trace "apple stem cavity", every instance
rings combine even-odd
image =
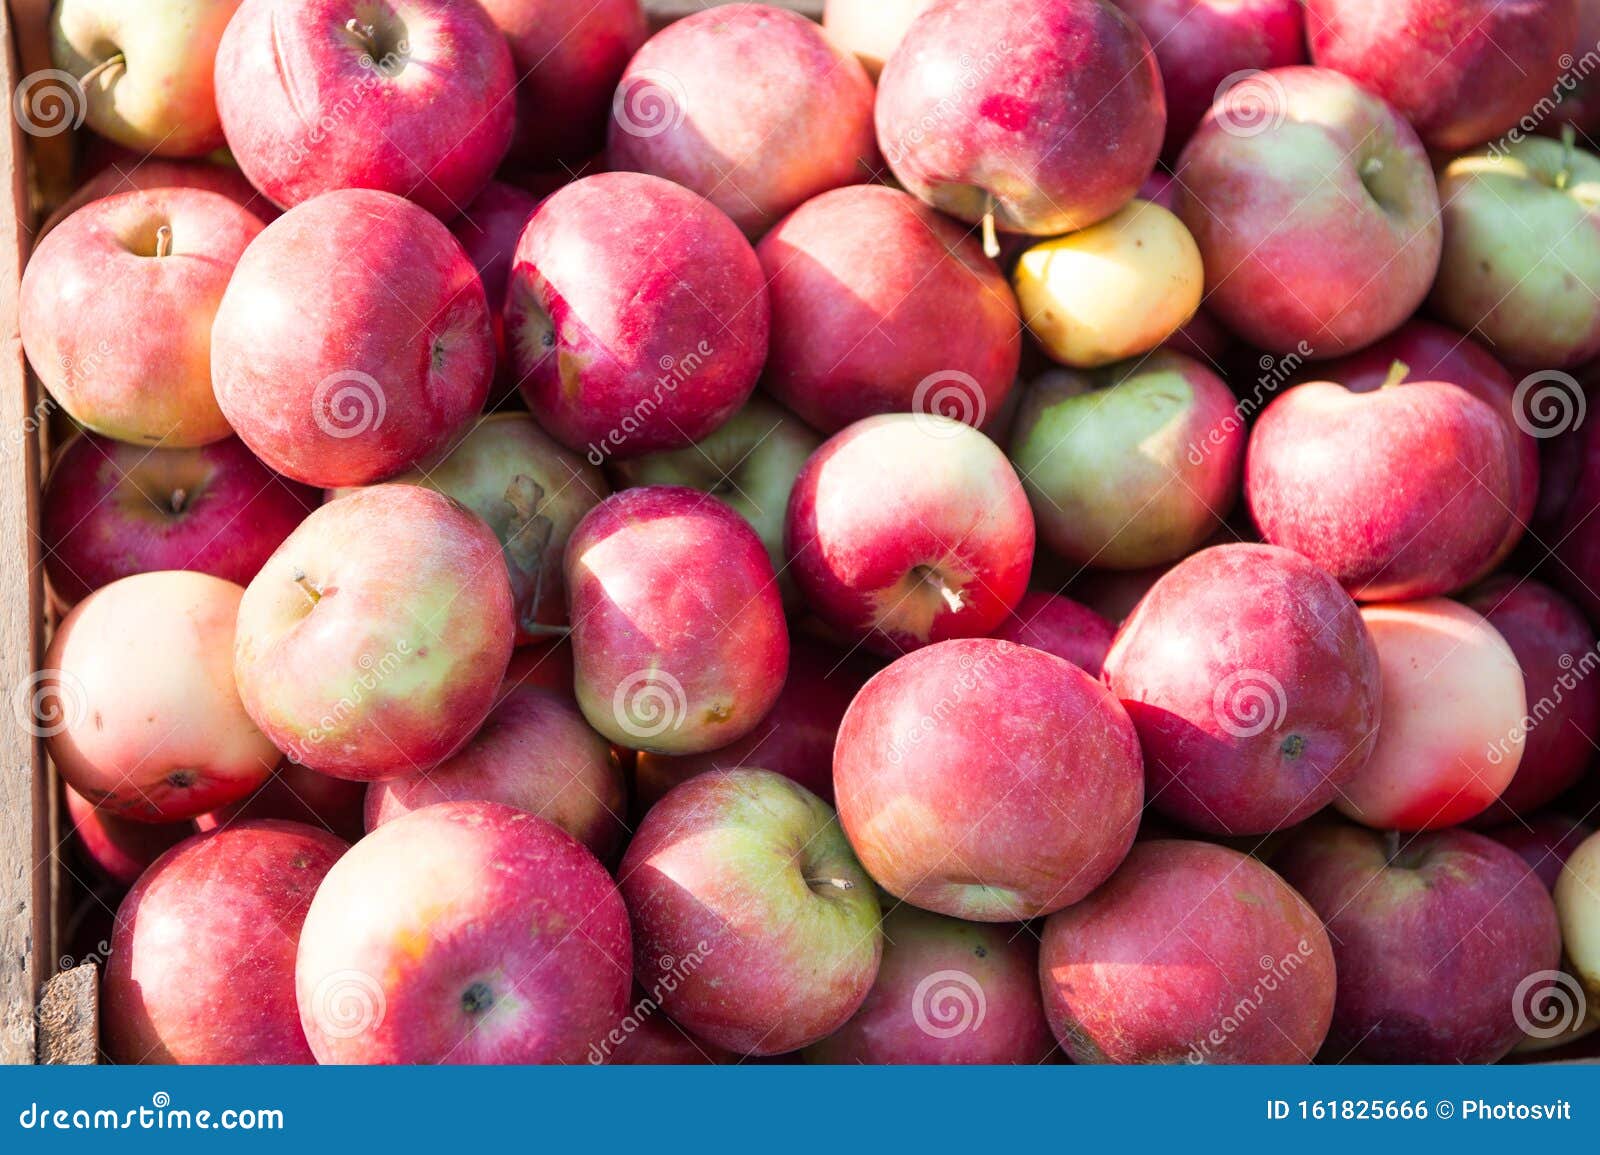
[[[96,80],[117,68],[125,68],[126,62],[124,53],[119,52],[91,67],[79,80],[79,85],[86,90]]]
[[[1401,834],[1395,830],[1390,830],[1385,832],[1383,837],[1386,859],[1389,865],[1394,865],[1401,852]]]
[[[169,511],[174,514],[180,514],[184,512],[188,497],[188,491],[183,488],[175,488],[169,498]]]
[[[1000,254],[1000,247],[998,242],[995,217],[995,196],[991,193],[986,193],[982,221],[982,232],[983,250],[986,256],[995,260]]]
[[[1381,387],[1386,389],[1403,384],[1410,374],[1410,369],[1407,364],[1399,360],[1395,360],[1390,367],[1388,374]]]
[[[357,42],[368,56],[375,60],[381,55],[378,49],[375,29],[372,25],[363,23],[353,16],[345,23],[345,29]]]

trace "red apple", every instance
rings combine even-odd
[[[303,921],[321,882],[348,848],[341,839],[295,822],[248,822],[187,840],[166,853],[141,878],[120,905],[101,992],[101,1044],[115,1063],[286,1064],[312,1062],[295,1004],[295,958]]]
[[[764,4],[741,4],[717,10],[697,11],[654,35],[630,61],[615,92],[606,161],[613,170],[647,173],[671,180],[708,198],[751,237],[758,237],[783,215],[820,192],[869,179],[879,166],[872,128],[873,84],[860,64],[800,14]]]
[[[467,742],[491,709],[512,650],[514,606],[498,542],[486,524],[446,497],[418,486],[390,485],[363,490],[325,505],[306,519],[271,557],[243,596],[233,664],[241,698],[259,728],[300,764],[334,777],[368,781],[411,774],[440,763]]]
[[[1319,359],[1357,349],[1389,333],[1415,312],[1431,288],[1441,252],[1440,204],[1429,160],[1415,133],[1395,110],[1341,74],[1324,68],[1290,67],[1253,74],[1229,87],[1202,121],[1177,163],[1178,213],[1200,247],[1206,273],[1206,306],[1236,333],[1263,349],[1283,354],[1306,347]]]
[[[52,591],[65,606],[75,604],[96,589],[135,573],[184,569],[211,574],[242,585],[250,581],[270,554],[321,500],[317,492],[273,474],[234,437],[192,449],[145,449],[86,433],[70,441],[58,454],[42,494],[39,532]]]
[[[579,842],[549,822],[510,807],[488,802],[445,802],[406,815],[370,833],[332,869],[306,915],[295,974],[300,1020],[319,1063],[578,1063],[626,1010],[629,988],[630,935],[626,910],[608,873]]]
[[[351,844],[364,835],[363,808],[367,788],[365,784],[328,776],[286,760],[263,785],[243,800],[198,816],[193,825],[202,832],[253,820],[272,819],[296,822],[325,830]]]
[[[497,180],[490,182],[450,225],[451,231],[476,269],[484,288],[495,340],[497,370],[492,400],[499,403],[515,393],[517,381],[505,347],[503,312],[515,249],[523,231],[541,199],[520,187]]]
[[[589,1060],[592,1064],[627,1065],[713,1065],[734,1062],[738,1057],[731,1052],[694,1037],[660,1011],[656,1000],[647,1005],[637,1000],[614,1030],[590,1050]]]
[[[972,921],[999,922],[1031,919],[1077,902],[1108,877],[1132,844],[1143,798],[1143,773],[1137,736],[1123,708],[1106,688],[1069,662],[1030,648],[988,638],[948,641],[907,655],[876,675],[852,702],[839,731],[833,763],[840,821],[865,868],[889,893],[923,908]]]
[[[243,256],[217,312],[210,362],[217,402],[244,442],[270,466],[299,481],[326,487],[369,484],[398,473],[454,442],[483,407],[494,365],[494,349],[483,287],[465,253],[443,225],[414,205],[388,193],[351,189],[326,193],[295,208],[268,227]]]
[[[1527,107],[1517,125],[1522,131],[1536,131],[1543,135],[1559,137],[1564,125],[1571,124],[1583,138],[1592,138],[1600,128],[1600,94],[1596,90],[1594,55],[1600,48],[1600,0],[1577,0],[1577,35],[1571,43],[1570,51],[1560,58],[1563,70],[1559,80]]]
[[[547,198],[529,223],[515,251],[505,313],[507,349],[531,412],[554,437],[599,465],[611,456],[626,457],[687,445],[710,434],[744,404],[755,385],[767,352],[770,317],[760,264],[749,244],[723,213],[693,192],[658,178],[629,173],[607,173],[574,182]]]
[[[828,625],[888,656],[948,638],[984,635],[999,627],[1024,595],[1033,558],[1034,524],[1022,486],[1006,456],[983,434],[948,417],[920,414],[886,414],[857,422],[829,439],[809,460],[796,481],[788,507],[786,539],[791,571],[809,607]]]
[[[1490,1063],[1504,1057],[1523,1036],[1518,1003],[1527,976],[1557,968],[1561,957],[1561,940],[1551,896],[1515,853],[1480,835],[1456,829],[1421,834],[1405,839],[1345,826],[1310,827],[1275,860],[1287,880],[1302,892],[1327,925],[1338,970],[1338,996],[1326,1049],[1329,1060],[1392,1063]]]
[[[936,0],[825,0],[822,20],[823,28],[833,42],[854,53],[875,81],[885,64],[916,17],[932,5]]]
[[[695,754],[727,745],[751,732],[776,701],[789,657],[788,633],[771,563],[754,529],[720,501],[696,490],[676,487],[644,487],[615,493],[584,517],[568,543],[565,562],[578,702],[590,725],[611,741],[635,749],[667,754]]]
[[[79,208],[98,200],[124,192],[169,188],[191,188],[214,192],[234,201],[265,224],[280,215],[279,210],[236,169],[223,164],[198,161],[152,159],[140,153],[116,160],[77,186],[70,196],[53,211],[35,235],[35,244]]]
[[[346,0],[245,0],[227,27],[216,56],[217,104],[229,148],[245,175],[277,203],[287,208],[337,188],[374,189],[405,196],[445,219],[455,215],[481,191],[507,152],[514,127],[513,89],[518,77],[505,39],[480,5],[449,0],[385,0],[384,4],[353,8]]]
[[[773,313],[772,341],[763,387],[822,433],[832,433],[861,418],[888,412],[935,412],[981,427],[1002,409],[1017,373],[1021,344],[1017,302],[1004,276],[967,231],[902,191],[870,185],[832,190],[805,203],[764,236],[757,250],[766,274]]]
[[[789,779],[764,770],[743,769],[711,772],[680,784],[647,815],[623,859],[618,878],[634,930],[635,974],[645,987],[670,959],[676,982],[661,985],[661,1008],[695,1035],[740,1054],[777,1055],[809,1045],[837,1030],[866,999],[878,969],[882,942],[879,907],[870,879],[857,863],[828,805]]]
[[[1025,594],[1013,612],[992,635],[999,639],[1045,651],[1072,663],[1096,678],[1100,676],[1104,659],[1112,643],[1116,627],[1093,609],[1060,595],[1036,591]]]
[[[1508,824],[1483,829],[1481,833],[1518,854],[1549,892],[1553,892],[1567,860],[1595,831],[1587,825],[1551,811],[1513,818]]]
[[[1197,842],[1156,840],[1138,843],[1110,881],[1083,902],[1052,916],[1044,925],[1039,974],[1051,1028],[1069,1056],[1079,1063],[1307,1063],[1315,1056],[1328,1030],[1335,1003],[1335,956],[1316,912],[1275,873],[1256,860],[1220,846]]]
[[[134,821],[99,809],[70,786],[64,786],[65,810],[80,853],[101,874],[120,887],[130,887],[162,854],[195,833],[195,826],[189,822],[153,823]]]
[[[1157,582],[1122,628],[1105,662],[1105,680],[1130,714],[1144,752],[1148,787],[1154,808],[1191,828],[1215,834],[1261,834],[1295,825],[1332,801],[1370,758],[1379,729],[1382,694],[1378,653],[1354,602],[1332,578],[1295,553],[1271,546],[1241,544],[1205,549],[1177,565]]]

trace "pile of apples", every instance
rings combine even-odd
[[[95,174],[49,222],[22,280],[22,341],[36,376],[82,431],[56,452],[43,498],[44,564],[63,619],[23,700],[62,777],[82,859],[122,896],[102,981],[104,1051],[117,1062],[699,1062],[796,1055],[815,1062],[1484,1062],[1582,1040],[1600,1021],[1600,837],[1590,832],[1600,727],[1600,422],[1584,420],[1600,322],[1600,103],[1583,83],[1600,59],[1600,1],[1560,0],[829,0],[823,25],[757,2],[708,8],[652,35],[636,0],[58,0],[54,62],[92,130]]]

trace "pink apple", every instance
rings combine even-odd
[[[321,882],[348,848],[342,839],[298,823],[265,821],[244,823],[187,840],[166,853],[141,878],[120,905],[101,992],[102,1045],[115,1063],[252,1064],[301,1064],[313,1061],[295,1005],[295,958],[303,921]]]
[[[512,596],[498,541],[484,523],[450,499],[418,486],[392,485],[369,488],[327,504],[307,518],[268,561],[244,594],[233,661],[240,697],[260,729],[300,764],[335,777],[366,782],[416,773],[444,760],[466,743],[490,711],[510,657],[514,629]]]
[[[396,474],[454,442],[484,406],[494,365],[494,349],[484,291],[470,261],[444,225],[414,205],[388,193],[350,189],[323,194],[293,209],[267,228],[242,258],[217,313],[210,361],[217,402],[241,438],[266,464],[299,481],[326,487],[368,484]]]
[[[491,802],[445,802],[400,817],[369,834],[330,871],[305,918],[295,975],[300,1020],[319,1063],[577,1063],[623,1013],[628,1001],[630,950],[628,916],[611,878],[588,850],[558,827],[523,811]]]
[[[1023,488],[1006,456],[983,434],[948,417],[925,414],[890,414],[860,420],[829,439],[809,460],[796,481],[788,507],[786,539],[791,571],[809,607],[828,625],[888,656],[948,638],[985,635],[1000,626],[1025,593],[1034,550],[1034,523]]]
[[[365,8],[353,8],[344,0],[245,0],[228,26],[216,56],[217,106],[230,151],[247,177],[279,205],[290,207],[337,188],[373,189],[404,196],[447,220],[480,193],[507,152],[514,128],[513,88],[518,78],[506,40],[479,4],[436,0],[392,0]]]
[[[1485,828],[1481,833],[1518,854],[1548,891],[1553,892],[1568,857],[1595,832],[1590,826],[1559,814],[1547,811],[1515,818],[1504,825]]]
[[[1287,880],[1301,892],[1327,923],[1338,971],[1338,995],[1326,1052],[1332,1062],[1431,1063],[1490,1063],[1502,1058],[1524,1035],[1518,1003],[1526,977],[1557,968],[1562,954],[1555,909],[1545,888],[1513,852],[1479,834],[1449,829],[1402,838],[1345,826],[1309,828],[1275,860]]]
[[[543,203],[526,228],[515,252],[505,312],[507,350],[531,412],[554,437],[598,466],[607,459],[683,447],[710,434],[744,404],[755,385],[768,350],[769,307],[759,260],[732,222],[710,202],[666,180],[630,173],[607,173],[568,184]]]
[[[830,434],[861,418],[887,412],[938,412],[978,427],[1002,409],[1017,373],[1022,341],[1016,299],[1003,274],[966,230],[900,190],[871,185],[832,190],[805,203],[765,235],[757,250],[766,274],[773,313],[771,350],[762,386],[821,432]]]
[[[194,821],[195,828],[203,832],[251,820],[275,819],[300,823],[322,829],[352,844],[364,835],[363,808],[367,788],[365,784],[327,776],[288,760],[276,769],[267,782],[243,800],[198,816]]]
[[[796,1050],[822,1039],[843,1025],[867,997],[879,967],[882,939],[879,908],[872,882],[851,852],[829,806],[789,779],[765,770],[743,769],[707,773],[680,784],[647,814],[625,856],[618,877],[634,930],[635,974],[645,987],[669,958],[681,976],[672,984],[661,983],[661,1007],[694,1035],[741,1054],[774,1055]]]
[[[833,768],[840,820],[864,867],[889,893],[925,909],[973,921],[1000,922],[1032,919],[1077,902],[1112,873],[1133,841],[1143,797],[1143,773],[1138,739],[1126,713],[1108,690],[1077,667],[1053,655],[994,639],[963,639],[933,645],[903,657],[870,680],[847,710],[837,741]]]
[[[472,740],[455,755],[419,776],[371,784],[366,793],[365,824],[370,831],[423,807],[446,801],[482,801],[502,803],[549,820],[586,845],[603,862],[613,862],[627,834],[622,818],[626,808],[621,772],[608,744],[590,729],[566,694],[533,687],[515,687],[504,694]]]
[[[490,182],[450,225],[451,231],[478,272],[485,291],[495,341],[497,369],[493,392],[493,401],[501,402],[515,393],[517,381],[505,348],[503,312],[515,249],[525,227],[541,198],[517,186],[496,180]]]
[[[1383,688],[1382,721],[1376,747],[1364,768],[1343,787],[1335,806],[1348,817],[1373,828],[1410,831],[1443,829],[1483,813],[1502,793],[1517,771],[1525,745],[1527,708],[1524,679],[1514,651],[1484,617],[1458,602],[1438,598],[1402,604],[1364,606],[1362,613],[1377,648]]]
[[[169,188],[192,188],[217,193],[234,201],[266,224],[280,215],[279,210],[236,169],[223,164],[198,161],[152,159],[139,152],[114,161],[80,184],[48,217],[35,236],[35,244],[79,208],[98,200],[124,192]]]
[[[1045,651],[1070,662],[1098,679],[1107,652],[1111,646],[1116,627],[1094,610],[1065,596],[1037,591],[1025,594],[1013,612],[992,635],[999,639]]]
[[[1160,72],[1150,44],[1133,19],[1105,0],[946,0],[915,20],[881,75],[875,117],[879,144],[895,176],[908,191],[944,212],[973,223],[991,218],[1004,231],[1053,236],[1077,230],[1108,217],[1133,197],[1156,163],[1167,121]]]
[[[1328,1030],[1335,1003],[1334,953],[1316,912],[1277,875],[1257,860],[1208,843],[1157,840],[1138,843],[1112,879],[1083,902],[1052,916],[1044,926],[1039,973],[1051,1028],[1069,1056],[1078,1063],[1308,1063],[1315,1057]]]
[[[855,54],[873,79],[877,79],[883,66],[900,42],[914,19],[932,5],[936,0],[826,0],[822,18],[823,28],[833,42]]]
[[[52,397],[81,425],[118,440],[170,448],[202,445],[228,436],[230,425],[211,393],[211,335],[213,320],[238,260],[263,227],[258,219],[225,196],[197,189],[162,188],[122,193],[84,206],[58,225],[35,249],[24,272],[19,298],[21,337],[30,365]]]
[[[869,179],[879,166],[872,128],[873,84],[858,61],[828,40],[818,26],[797,13],[763,4],[741,4],[717,10],[697,11],[654,35],[631,60],[615,92],[606,159],[613,170],[647,173],[676,182],[710,200],[751,237],[758,237],[783,215],[820,192]]]
[[[46,739],[46,748],[66,783],[105,812],[149,823],[187,819],[244,797],[266,780],[281,755],[247,715],[229,667],[243,590],[234,583],[205,574],[167,571],[134,575],[105,586],[78,604],[56,629],[40,671],[29,680],[29,728]]]
[[[273,474],[234,437],[192,449],[151,449],[120,443],[87,433],[72,440],[58,453],[42,495],[39,532],[52,591],[68,607],[111,582],[135,573],[184,569],[207,573],[243,585],[320,500],[317,492]]]
[[[1342,75],[1325,68],[1289,67],[1251,75],[1225,90],[1194,134],[1177,164],[1178,213],[1199,246],[1206,271],[1207,307],[1232,330],[1259,347],[1282,354],[1306,347],[1319,359],[1357,349],[1389,333],[1415,312],[1432,286],[1441,251],[1439,200],[1427,154],[1411,128],[1395,110]]]
[[[740,516],[708,494],[681,487],[643,487],[614,494],[584,517],[567,545],[565,574],[571,614],[577,700],[590,724],[609,740],[630,748],[666,754],[696,754],[730,744],[752,731],[778,698],[789,656],[788,633],[771,563],[755,531]]]
[[[97,808],[70,786],[63,786],[65,808],[79,852],[102,875],[119,887],[130,887],[167,850],[193,835],[195,828],[190,822],[154,823],[134,821]]]

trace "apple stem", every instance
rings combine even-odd
[[[995,217],[995,199],[992,193],[987,193],[985,197],[985,205],[982,220],[982,241],[984,254],[991,259],[996,259],[1000,254],[1000,247],[998,242]]]
[[[86,72],[79,80],[80,86],[85,89],[99,77],[115,68],[125,66],[126,62],[124,54],[119,52],[98,63]]]
[[[958,613],[964,609],[966,603],[961,593],[948,585],[931,568],[924,571],[922,580],[939,594],[951,612]]]
[[[174,514],[182,513],[186,504],[188,495],[186,489],[176,488],[169,497],[169,510]]]
[[[292,580],[301,587],[313,605],[317,604],[322,596],[320,591],[314,584],[310,582],[305,572],[301,569],[296,568],[293,573]]]
[[[855,884],[851,880],[835,877],[827,878],[809,878],[805,880],[810,887],[830,887],[846,891],[854,889]]]
[[[1557,190],[1564,191],[1569,187],[1572,174],[1572,163],[1574,155],[1576,131],[1569,121],[1562,126],[1561,139],[1563,150],[1562,166],[1556,175],[1554,186]]]
[[[1387,862],[1391,865],[1395,862],[1401,852],[1401,834],[1395,830],[1389,830],[1384,833],[1384,845]]]
[[[162,258],[170,255],[172,247],[172,231],[169,225],[162,225],[157,229],[156,238],[155,257]]]
[[[357,18],[351,17],[345,24],[346,31],[355,38],[369,56],[376,60],[379,55],[376,40],[376,31],[372,25],[362,23]]]
[[[1361,176],[1365,179],[1379,175],[1385,169],[1382,159],[1377,156],[1371,156],[1364,161],[1360,168]]]
[[[1402,361],[1396,359],[1391,366],[1382,388],[1390,388],[1402,384],[1410,374],[1410,367]]]

